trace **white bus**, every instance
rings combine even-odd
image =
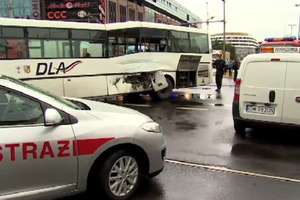
[[[61,96],[78,97],[86,97],[105,96],[129,93],[147,92],[156,91],[160,98],[165,98],[173,88],[191,87],[208,84],[211,80],[211,48],[208,34],[200,31],[200,29],[144,22],[128,22],[103,25],[99,24],[18,19],[0,18],[0,60],[1,74],[17,78]]]

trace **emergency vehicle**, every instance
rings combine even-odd
[[[50,199],[82,192],[88,189],[101,197],[106,196],[110,199],[124,200],[130,198],[136,190],[144,176],[152,177],[160,173],[164,166],[164,160],[166,152],[166,147],[160,126],[150,118],[136,111],[113,105],[81,99],[66,99],[55,96],[18,80],[5,76],[0,76],[0,199]]]
[[[299,40],[295,37],[285,37],[283,38],[266,38],[264,42],[261,44],[260,48],[260,52],[263,53],[300,53],[300,40]]]

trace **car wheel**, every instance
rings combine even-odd
[[[236,135],[243,137],[247,136],[246,135],[246,128],[244,124],[236,120],[234,120],[234,127]]]
[[[101,167],[99,169],[98,177],[98,181],[95,183],[100,186],[101,191],[110,199],[115,200],[125,200],[130,198],[139,186],[141,179],[142,173],[141,166],[138,161],[137,157],[132,154],[125,151],[118,151],[107,158],[104,163],[100,163]],[[93,188],[95,189],[98,187],[94,185]]]

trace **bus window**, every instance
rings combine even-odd
[[[138,48],[139,34],[140,36],[139,31],[139,29],[133,28],[131,29],[127,29],[125,33],[126,43],[126,54],[138,53],[136,52],[138,52]]]
[[[23,40],[24,36],[24,30],[23,28],[7,27],[3,27],[2,30],[2,37],[7,38],[22,38]]]
[[[71,56],[70,42],[68,39],[68,30],[64,29],[60,29],[40,28],[29,28],[27,29],[29,41],[28,39],[29,49],[29,57],[32,58],[70,58]]]
[[[79,58],[82,57],[88,58],[89,57],[94,58],[98,58],[105,57],[105,44],[106,36],[105,32],[101,31],[77,30],[72,30],[72,43],[73,57]]]
[[[24,30],[23,28],[9,27],[1,27],[0,32],[1,32],[0,37],[0,59],[22,59],[27,58],[27,50],[26,41],[24,38]]]
[[[126,47],[125,34],[123,30],[119,30],[121,31],[113,31],[109,32],[109,57],[113,57],[120,56],[124,55],[126,52]]]
[[[166,52],[167,50],[167,31],[158,29],[142,29],[140,30],[141,34],[141,42],[139,50],[141,51],[150,52]]]
[[[190,47],[189,34],[187,32],[171,31],[170,30],[169,40],[170,38],[169,47],[170,51],[173,52],[177,52],[190,53]]]
[[[29,42],[29,54],[30,58],[69,58],[71,57],[70,52],[70,44],[69,40],[40,40],[30,39]]]
[[[126,29],[114,31],[110,31],[109,34],[109,57],[121,56],[125,54],[130,54],[139,52],[138,51],[139,31],[139,29],[131,28],[133,29]]]
[[[208,36],[207,34],[197,33],[190,33],[191,47],[191,52],[194,53],[209,53],[209,49]]]
[[[89,57],[95,58],[100,57],[104,57],[105,50],[104,45],[103,43],[88,41],[73,40],[72,43],[73,52],[73,56],[77,58],[84,57],[88,58]]]
[[[26,41],[23,39],[0,39],[0,59],[23,59],[27,58],[26,49],[27,49],[26,45]]]

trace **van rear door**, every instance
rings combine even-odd
[[[291,62],[287,64],[286,82],[285,89],[286,87],[284,102],[283,111],[283,115],[282,119],[284,123],[296,124],[300,125],[300,81],[299,77],[300,71],[300,63],[298,62]]]
[[[285,76],[286,70],[286,62],[274,61],[275,62],[270,61],[258,62],[250,62],[246,65],[243,73],[241,82],[240,103],[240,114],[242,118],[262,121],[281,122],[282,116],[282,108],[284,97]]]

